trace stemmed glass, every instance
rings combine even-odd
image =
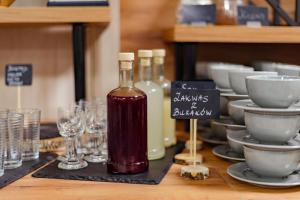
[[[66,160],[64,160],[58,164],[58,168],[68,170],[74,170],[83,168],[87,166],[88,165],[86,161],[84,161],[78,157],[76,149],[76,138],[82,134],[84,133],[85,127],[84,113],[80,107],[75,105],[71,105],[71,106],[64,108],[59,108],[58,110],[58,114],[57,125],[61,136],[63,136],[65,140],[66,146]]]
[[[86,130],[89,135],[91,146],[90,150],[90,154],[85,156],[84,159],[89,162],[97,163],[101,163],[106,162],[106,157],[102,154],[101,149],[103,143],[106,123],[105,122],[105,104],[98,102],[93,102],[91,103],[86,105],[85,110],[86,126]]]

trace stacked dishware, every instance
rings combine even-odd
[[[201,133],[201,137],[204,142],[215,144],[227,144],[226,131],[227,128],[240,129],[244,127],[239,124],[234,123],[228,115],[228,104],[230,101],[248,98],[248,96],[235,93],[232,89],[229,78],[229,73],[232,71],[253,71],[253,68],[248,67],[241,65],[236,64],[220,63],[210,63],[207,67],[207,73],[209,78],[212,78],[221,94],[220,101],[221,117],[217,120],[211,120],[210,125],[211,129],[207,129]]]
[[[250,74],[245,79],[245,83],[250,99],[230,102],[229,106],[237,119],[242,120],[244,115],[246,129],[242,130],[227,130],[227,137],[230,143],[234,143],[242,147],[245,158],[245,162],[236,163],[230,166],[227,171],[230,176],[241,181],[265,187],[288,187],[300,185],[300,175],[298,174],[300,157],[300,142],[298,133],[300,128],[300,106],[296,104],[300,99],[300,77],[292,76],[270,75],[254,75]]]
[[[223,106],[222,114],[224,115],[229,114],[229,119],[212,120],[212,127],[217,126],[221,130],[221,126],[223,131],[214,131],[213,128],[213,133],[217,134],[222,134],[223,138],[222,139],[226,138],[227,140],[227,135],[228,131],[233,130],[245,130],[244,112],[242,108],[232,106],[231,103],[237,100],[241,100],[242,101],[249,98],[245,80],[247,76],[258,75],[277,75],[277,72],[261,71],[254,71],[253,68],[249,68],[245,67],[240,69],[230,69],[228,72],[228,80],[230,87],[233,91],[232,93],[221,93],[221,101],[226,102],[226,105]],[[228,140],[228,144],[224,144],[220,146],[218,146],[213,149],[213,153],[217,156],[228,160],[235,161],[243,161],[244,157],[242,149],[242,145],[237,143],[234,141]],[[226,109],[226,112],[223,111]]]

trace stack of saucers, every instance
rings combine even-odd
[[[245,130],[228,130],[227,137],[229,141],[243,146],[243,150],[246,162],[237,163],[230,166],[227,171],[230,176],[239,180],[253,184],[268,187],[288,187],[300,185],[300,175],[298,174],[300,157],[300,138],[299,134],[300,124],[300,106],[296,104],[300,99],[300,77],[272,75],[260,75],[256,76],[250,76],[246,77],[246,86],[251,100],[240,100],[229,103],[231,107],[244,111],[244,117],[246,128]]]

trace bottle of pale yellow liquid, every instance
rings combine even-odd
[[[163,49],[154,49],[153,52],[153,81],[159,85],[163,90],[164,91],[163,116],[163,123],[164,141],[165,147],[169,147],[176,144],[176,132],[175,128],[176,124],[175,120],[171,118],[170,114],[171,106],[170,89],[171,91],[171,82],[164,77],[164,67],[166,51]]]
[[[143,91],[147,96],[147,123],[148,137],[147,135],[148,143],[148,159],[153,160],[162,158],[165,154],[164,138],[163,131],[163,91],[161,87],[152,81],[152,50],[138,50],[139,64],[139,82],[135,83],[135,87]]]

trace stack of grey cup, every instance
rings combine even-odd
[[[230,166],[227,171],[229,175],[238,180],[252,184],[269,187],[290,187],[300,185],[300,175],[298,174],[300,157],[300,139],[299,135],[300,123],[300,104],[298,103],[300,99],[300,76],[287,76],[288,72],[283,70],[295,71],[292,66],[288,66],[280,67],[278,66],[274,69],[280,69],[277,72],[284,75],[268,74],[262,74],[258,75],[253,72],[230,72],[232,88],[237,92],[248,94],[251,99],[233,101],[229,103],[229,114],[236,123],[245,123],[246,128],[242,130],[227,130],[227,136],[230,146],[236,151],[244,154],[245,162],[236,163]],[[291,72],[288,75],[298,75]]]

